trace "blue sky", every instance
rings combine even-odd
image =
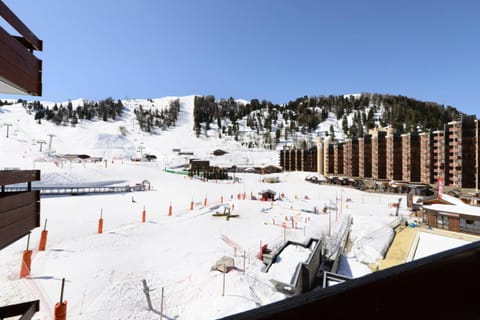
[[[80,0],[3,0],[44,42],[44,51],[37,54],[43,61],[43,100],[60,101],[79,98],[96,99],[107,98],[153,98],[173,95],[212,94],[219,98],[266,99],[279,104],[303,96],[371,92],[397,94],[453,106],[466,113],[479,115],[480,71],[480,0],[395,1],[373,0],[360,1],[280,0]]]

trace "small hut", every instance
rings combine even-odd
[[[261,192],[262,198],[263,200],[268,201],[274,201],[275,199],[276,192],[270,189],[266,189],[268,190],[264,190]]]

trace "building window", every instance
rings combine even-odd
[[[438,215],[437,218],[437,227],[440,229],[446,229],[448,230],[449,223],[448,216]]]
[[[460,230],[463,231],[478,233],[480,233],[480,220],[472,220],[461,218],[460,221]]]

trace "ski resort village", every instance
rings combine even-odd
[[[465,203],[459,197],[445,193],[439,198],[435,185],[430,188],[416,184],[373,183],[374,179],[355,180],[311,171],[285,170],[279,164],[281,151],[246,147],[227,137],[220,140],[212,128],[209,137],[195,137],[193,118],[194,96],[175,98],[123,101],[126,109],[120,121],[85,121],[73,127],[44,122],[40,126],[21,104],[15,102],[1,107],[1,116],[7,118],[11,126],[3,126],[2,148],[2,212],[23,212],[10,203],[16,198],[32,206],[38,226],[0,251],[1,288],[0,299],[3,305],[12,305],[38,299],[40,308],[33,319],[50,319],[61,301],[65,301],[69,319],[152,318],[209,319],[229,316],[314,290],[325,288],[476,241],[478,208]],[[135,120],[132,107],[141,104],[162,110],[172,101],[179,101],[178,121],[174,127],[156,134],[142,132]],[[455,221],[459,221],[455,232],[448,231]],[[437,219],[430,219],[432,212],[440,212]]]
[[[43,44],[1,0],[0,15],[20,36],[11,35],[0,26],[0,94],[25,94],[25,99],[0,99],[0,319],[9,319],[301,319],[313,318],[348,319],[411,317],[473,319],[478,315],[478,302],[472,292],[478,289],[480,222],[479,191],[479,121],[453,108],[405,97],[368,93],[297,98],[282,105],[259,99],[247,100],[200,95],[155,98],[49,101],[31,96],[42,96],[42,62],[33,54],[43,50]]]

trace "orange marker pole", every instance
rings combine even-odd
[[[20,278],[23,278],[29,275],[30,275],[31,266],[31,262],[32,250],[29,250],[30,232],[29,232],[27,240],[27,245],[26,249],[23,253],[21,267],[20,274]]]
[[[207,198],[205,195],[203,206],[204,205],[205,208],[207,205]]]
[[[60,298],[60,302],[56,303],[54,313],[54,320],[66,320],[67,306],[67,301],[63,301],[63,297],[64,289],[65,278],[62,279],[61,293]]]
[[[145,205],[144,208],[142,211],[142,223],[145,223],[146,219],[146,214]]]
[[[190,203],[190,211],[193,211],[194,209],[194,203],[193,198]]]
[[[103,207],[101,210],[101,214],[99,219],[98,222],[98,234],[102,234],[103,230],[103,217],[102,219],[103,213]]]
[[[45,219],[44,229],[41,233],[41,237],[38,249],[40,251],[44,251],[45,249],[47,240],[48,232],[46,229],[47,221],[47,219]]]
[[[168,212],[168,216],[172,216],[172,206],[170,201],[170,203]]]

